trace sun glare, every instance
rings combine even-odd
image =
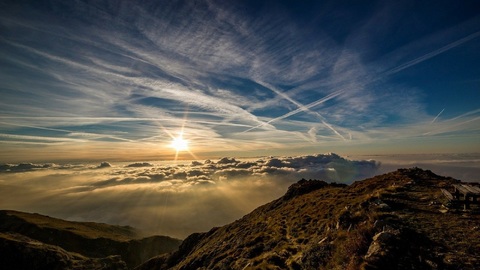
[[[174,138],[171,144],[171,145],[177,152],[187,150],[188,148],[188,141],[185,140],[181,137],[176,137],[178,138]]]

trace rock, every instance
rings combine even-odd
[[[381,245],[377,242],[372,242],[365,256],[366,261],[367,260],[371,258],[380,254],[382,250],[382,249]]]
[[[369,247],[369,248],[365,256],[366,261],[367,260],[374,257],[380,257],[387,252],[386,251],[386,250],[389,244],[395,236],[395,234],[391,232],[381,232],[372,237],[372,241],[373,240]]]
[[[284,201],[295,197],[301,195],[306,194],[324,187],[328,185],[329,184],[324,181],[316,180],[307,180],[303,179],[289,187],[286,193],[283,197]]]
[[[375,241],[382,243],[388,242],[393,236],[394,238],[394,234],[393,234],[389,232],[381,232],[377,234],[372,238]]]

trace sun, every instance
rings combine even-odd
[[[180,135],[179,137],[173,139],[171,143],[171,147],[174,148],[177,152],[182,151],[188,150],[188,141],[183,139]]]

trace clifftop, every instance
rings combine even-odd
[[[290,187],[285,196],[258,208],[251,213],[232,223],[205,233],[193,234],[187,238],[175,253],[154,257],[137,269],[480,269],[480,217],[477,210],[466,212],[455,209],[448,209],[443,206],[445,201],[440,188],[448,187],[460,181],[451,178],[439,176],[429,171],[414,168],[400,170],[353,183],[349,186],[328,183],[321,181],[300,181]]]

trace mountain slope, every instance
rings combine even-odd
[[[119,265],[123,264],[130,268],[140,264],[153,256],[175,250],[182,241],[164,236],[154,236],[140,239],[133,228],[124,226],[114,226],[106,224],[87,222],[72,222],[41,215],[7,210],[2,210],[0,214],[0,239],[3,243],[2,252],[12,252],[7,247],[20,251],[25,251],[24,257],[41,259],[42,255],[59,263],[59,269],[82,269],[84,264],[77,261],[89,261],[89,258],[105,258],[102,263],[106,263],[112,260],[113,265],[111,269],[120,269]],[[104,269],[92,265],[84,269]],[[4,256],[3,260],[16,258]],[[67,268],[61,267],[65,261]],[[54,258],[63,258],[57,262]],[[39,260],[39,267],[44,264]],[[111,256],[113,255],[121,255],[117,258]]]
[[[0,258],[0,264],[3,269],[43,269],[47,270],[58,269],[100,269],[105,270],[110,269],[114,270],[123,269],[127,269],[126,263],[122,261],[120,256],[116,255],[110,256],[103,258],[88,258],[79,254],[69,252],[57,246],[45,244],[22,235],[13,233],[0,233],[0,248],[2,255]]]
[[[322,181],[301,181],[291,186],[284,196],[257,209],[231,224],[202,233],[193,234],[184,240],[178,251],[153,258],[136,269],[480,269],[480,217],[477,211],[468,212],[452,209],[448,211],[441,204],[445,202],[440,188],[446,188],[459,181],[435,175],[431,172],[415,168],[400,170],[354,183],[349,186],[326,183]]]

